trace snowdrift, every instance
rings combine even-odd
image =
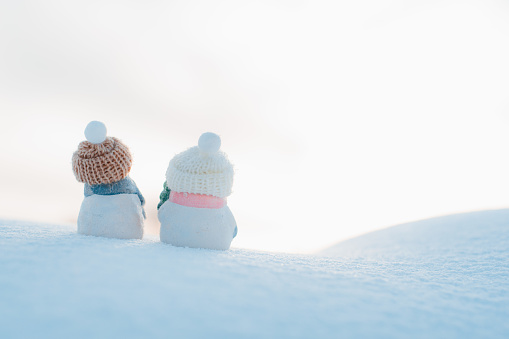
[[[509,249],[509,209],[502,210],[491,210],[451,215],[413,222],[392,227],[374,232],[342,242],[321,252],[322,255],[347,257],[378,258],[397,260],[398,258],[407,259],[417,257],[421,259],[430,261],[445,257],[453,259],[479,258],[481,255],[500,259],[507,256]]]
[[[237,249],[218,251],[172,247],[155,239],[127,240],[100,238],[76,234],[76,227],[0,221],[0,338],[317,338],[471,338],[476,337],[509,338],[509,300],[508,289],[509,273],[508,240],[509,210],[453,216],[403,225],[344,242],[318,256],[267,253]]]

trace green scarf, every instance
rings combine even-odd
[[[160,195],[160,201],[157,207],[158,211],[160,207],[169,199],[171,190],[168,187],[166,181],[165,181],[163,186],[163,190]]]

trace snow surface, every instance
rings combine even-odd
[[[345,338],[454,338],[509,338],[509,296],[508,291],[509,209],[445,217],[399,226],[341,243],[317,256],[268,253],[236,249],[221,251],[180,248],[162,243],[157,239],[125,240],[92,237],[76,234],[76,227],[0,221],[0,338],[137,338],[141,337],[234,338]]]

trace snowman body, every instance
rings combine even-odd
[[[140,199],[136,194],[101,195],[95,194],[85,198],[82,203],[78,218],[78,233],[82,234],[112,238],[127,239],[142,239],[144,222],[143,211]]]
[[[233,239],[236,227],[236,223],[232,213],[227,205],[220,208],[205,208],[191,207],[178,204],[168,200],[160,208],[158,212],[158,218],[161,224],[160,235],[160,241],[181,247],[202,248],[218,250],[228,250]]]

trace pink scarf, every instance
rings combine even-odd
[[[174,203],[180,205],[197,208],[201,208],[218,209],[224,207],[226,204],[226,198],[221,198],[209,195],[186,193],[171,191],[170,194],[169,200]]]

